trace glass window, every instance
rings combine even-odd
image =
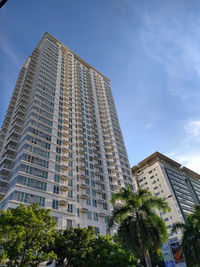
[[[55,194],[59,194],[59,186],[55,185],[54,184],[53,193]]]
[[[59,204],[57,200],[53,200],[52,205],[52,209],[54,209],[58,210],[58,208]]]
[[[72,204],[68,204],[68,211],[69,213],[73,213],[73,205]]]

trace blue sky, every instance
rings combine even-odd
[[[59,0],[23,0],[17,1],[9,0],[0,11],[0,125],[3,120],[19,71],[25,61],[46,31],[50,33],[100,71],[110,79],[120,122],[131,166],[136,164],[155,151],[161,152],[194,170],[200,172],[200,18],[199,14],[200,6],[200,1],[196,0]]]

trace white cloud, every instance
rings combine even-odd
[[[169,157],[175,160],[184,166],[185,166],[198,173],[200,173],[200,120],[188,120],[183,127],[184,137],[180,142],[175,149],[166,153]]]
[[[188,133],[189,135],[190,133],[191,137],[200,137],[200,120],[192,120],[194,121],[189,121],[186,125],[185,127]]]
[[[199,30],[200,18],[188,12],[187,6],[189,9],[190,1],[167,1],[166,7],[164,4],[155,12],[151,12],[141,13],[141,18],[143,21],[143,27],[141,30],[140,35],[145,53],[151,58],[161,64],[165,70],[167,75],[168,89],[171,94],[179,97],[184,100],[195,95],[200,96],[199,90],[193,91],[191,95],[190,84],[193,83],[197,83],[200,76],[200,52],[199,47],[200,37]]]
[[[21,66],[20,61],[15,50],[14,49],[12,43],[8,41],[5,37],[1,35],[0,38],[0,48],[5,55],[8,61],[9,60],[13,63],[11,64],[15,64],[15,65],[19,70]]]
[[[200,152],[198,153],[190,153],[187,155],[181,154],[183,153],[179,154],[175,152],[173,153],[169,153],[168,156],[172,158],[178,162],[179,163],[200,174]],[[188,152],[187,150],[186,154]]]

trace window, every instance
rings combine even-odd
[[[96,207],[97,207],[97,203],[96,199],[92,199],[93,206]]]
[[[94,212],[93,213],[93,217],[95,221],[98,221],[98,213]]]
[[[73,198],[73,190],[69,190],[68,192],[68,196],[69,198]]]
[[[104,217],[105,223],[108,223],[108,216],[106,216]]]
[[[55,164],[55,171],[60,172],[60,166]]]
[[[103,209],[107,210],[107,203],[103,203]]]
[[[77,210],[77,217],[80,217],[80,211],[78,207]]]
[[[110,190],[114,191],[114,185],[110,184]]]
[[[68,185],[69,187],[73,187],[73,180],[68,180]]]
[[[92,196],[96,196],[96,190],[92,189]]]
[[[60,162],[61,158],[60,156],[56,155],[56,161],[59,162]]]
[[[85,184],[89,185],[90,183],[90,181],[87,177],[85,180]]]
[[[69,170],[68,173],[69,176],[73,177],[73,171],[71,170]]]
[[[59,194],[59,186],[55,185],[54,184],[53,193],[55,194]]]
[[[27,203],[28,194],[26,193],[21,192],[20,195],[19,201],[22,202]]]
[[[72,204],[68,204],[68,211],[69,213],[73,213],[73,205]]]
[[[92,220],[92,212],[90,211],[88,211],[87,215],[87,219],[90,220]]]
[[[86,194],[90,195],[90,188],[86,188]]]
[[[91,204],[91,199],[89,198],[86,199],[86,204],[90,206]]]
[[[58,183],[60,183],[60,176],[58,175],[54,175],[54,181]]]
[[[58,210],[58,205],[59,205],[57,200],[53,200],[52,205],[52,209],[54,209]]]
[[[38,201],[38,205],[42,207],[46,206],[45,205],[45,198],[43,197],[39,197]]]
[[[95,187],[95,181],[93,180],[91,180],[91,186]]]
[[[72,220],[68,219],[67,220],[67,228],[73,227],[72,226]]]

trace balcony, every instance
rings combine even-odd
[[[63,161],[69,161],[69,157],[65,155],[62,155],[61,158]]]
[[[99,214],[100,217],[105,217],[106,216],[105,213],[101,212]]]
[[[65,165],[61,165],[61,169],[64,170],[69,170],[69,166]]]
[[[6,153],[2,159],[1,163],[2,163],[5,162],[3,163],[7,162],[12,163],[15,158],[15,155],[11,155]],[[8,165],[10,165],[9,163]]]
[[[79,152],[81,154],[85,154],[84,150],[80,149]]]
[[[0,186],[4,187],[6,183],[7,184],[9,180],[9,177],[4,175],[0,175]]]
[[[65,123],[69,123],[69,119],[68,118],[64,118],[63,121]],[[66,115],[65,114],[65,116],[66,116]]]
[[[68,153],[69,151],[68,147],[61,147],[63,153]],[[65,140],[62,140],[63,144],[65,143],[68,144],[69,142]]]
[[[5,191],[4,193],[2,189],[0,192],[0,200],[2,200],[6,194]]]
[[[114,184],[114,188],[117,189],[121,188],[121,186],[117,184]]]
[[[85,158],[83,157],[79,157],[79,161],[84,162],[85,162]]]
[[[69,137],[69,132],[64,131],[62,134],[64,137]]]
[[[86,175],[81,174],[80,177],[80,178],[85,180],[87,178]]]
[[[63,206],[66,206],[68,203],[68,201],[66,200],[59,200],[59,204]]]
[[[104,203],[104,200],[100,199],[99,200],[98,198],[97,203],[102,204]]]
[[[103,192],[103,190],[99,189],[98,189],[95,191],[99,194],[102,194]]]
[[[21,130],[19,130],[15,127],[9,132],[13,134],[13,135],[20,136],[21,132]]]
[[[65,181],[69,180],[70,178],[66,175],[61,175],[61,179]]]
[[[82,138],[84,137],[78,136],[78,140],[82,142],[83,142],[84,139]]]
[[[84,146],[85,145],[81,142],[78,144],[80,145],[78,146],[83,148]]]
[[[7,142],[7,144],[11,143],[9,144],[15,144],[16,146],[19,142],[19,138],[12,136],[11,135]]]
[[[80,188],[85,189],[87,188],[87,185],[86,184],[82,184],[81,183]]]
[[[63,130],[65,131],[69,131],[69,129],[68,125],[63,125]]]
[[[86,199],[88,196],[89,195],[83,194],[80,196],[82,199]]]
[[[0,167],[0,172],[3,173],[7,173],[11,172],[11,165],[6,164],[2,164]]]
[[[81,208],[80,211],[84,213],[87,213],[88,211],[88,209],[86,208]]]
[[[60,188],[61,191],[68,191],[69,189],[69,187],[67,186],[61,185]]]
[[[85,171],[86,167],[83,165],[82,164],[79,168],[80,170]]]

